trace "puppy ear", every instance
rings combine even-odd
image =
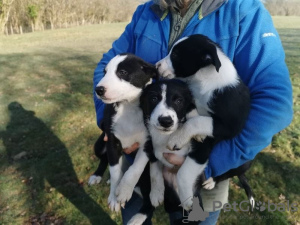
[[[213,64],[215,67],[217,72],[219,72],[219,70],[221,66],[221,61],[220,63],[219,57],[217,53],[217,47],[215,45],[211,45],[208,49],[208,51],[206,55],[205,54],[204,59],[207,63],[208,64]]]
[[[152,78],[154,79],[158,79],[159,77],[158,71],[157,70],[155,66],[155,65],[150,64],[146,64],[144,63],[141,67],[142,70]]]

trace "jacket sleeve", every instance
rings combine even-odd
[[[134,29],[138,19],[143,9],[144,5],[142,5],[137,8],[132,18],[132,21],[126,26],[125,30],[117,40],[113,42],[112,48],[106,53],[104,55],[103,53],[103,57],[98,64],[94,72],[93,85],[93,95],[96,113],[97,120],[97,124],[100,128],[100,123],[103,118],[104,105],[105,105],[102,101],[97,98],[94,90],[96,86],[103,77],[103,73],[104,69],[110,60],[115,56],[121,53],[134,53],[135,49],[134,48],[135,39],[134,34]]]
[[[239,74],[249,88],[251,97],[251,108],[249,116],[243,131],[234,139],[223,141],[217,144],[210,155],[209,162],[205,172],[207,178],[220,175],[233,168],[238,167],[248,161],[253,159],[260,151],[271,143],[273,135],[280,131],[289,125],[292,119],[293,112],[292,107],[292,89],[288,70],[285,61],[285,54],[278,34],[273,25],[271,17],[260,1],[253,1],[257,4],[250,9],[244,9],[245,14],[242,13],[243,9],[242,6],[240,12],[239,35],[235,51],[234,63]]]

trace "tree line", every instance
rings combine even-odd
[[[53,29],[58,28],[66,28],[71,26],[75,26],[89,24],[95,24],[107,22],[118,22],[130,20],[131,16],[138,4],[146,0],[0,0],[0,34],[11,34],[27,32],[33,32],[37,30]],[[281,15],[285,16],[296,15],[300,15],[300,0],[262,0],[272,15]]]
[[[97,24],[107,22],[118,22],[130,20],[135,9],[138,4],[139,0],[0,0],[0,34],[11,34],[27,32],[33,32],[37,30],[53,29],[58,28],[66,28],[71,26],[75,26],[89,24]]]
[[[300,16],[300,0],[265,0],[264,2],[266,7],[271,14],[271,15],[276,16],[276,15],[283,16]]]

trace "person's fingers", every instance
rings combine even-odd
[[[176,166],[181,166],[183,163],[185,159],[185,157],[184,156],[180,156],[172,153],[163,153],[163,155],[168,162]]]
[[[127,154],[129,154],[135,151],[139,148],[139,143],[137,142],[135,143],[131,146],[131,147],[123,149],[123,151]]]
[[[107,133],[106,135],[105,133],[104,141],[108,141]]]

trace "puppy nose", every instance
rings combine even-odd
[[[98,96],[103,96],[105,92],[105,88],[102,86],[97,87],[95,88],[95,92],[96,92]]]
[[[173,125],[173,121],[171,117],[169,116],[160,116],[158,119],[159,122],[161,126],[167,128]]]

